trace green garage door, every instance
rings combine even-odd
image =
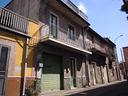
[[[53,55],[51,54],[45,54],[47,53],[43,54],[43,63],[44,65],[42,71],[42,91],[47,91],[60,90],[60,85],[61,87],[60,82],[61,84],[60,77],[61,69],[60,71],[61,67],[61,65],[62,61],[60,56]]]

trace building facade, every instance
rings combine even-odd
[[[116,59],[117,58],[115,53],[115,49],[116,45],[111,41],[107,38],[103,38],[92,29],[90,29],[92,28],[88,29],[87,38],[86,38],[89,43],[89,44],[91,47],[90,49],[92,53],[89,57],[89,61],[90,73],[90,77],[91,79],[89,80],[91,84],[91,85],[102,84],[114,81],[120,78],[119,73],[116,71],[118,71],[118,67]]]
[[[111,41],[102,37],[98,34],[91,28],[89,26],[90,24],[88,23],[87,16],[74,5],[71,1],[67,0],[29,0],[13,0],[5,7],[19,14],[31,19],[28,24],[29,31],[28,34],[30,38],[27,43],[28,47],[28,50],[26,54],[27,60],[27,65],[25,68],[25,77],[28,78],[25,83],[26,87],[30,85],[30,82],[36,80],[36,82],[41,92],[61,90],[67,90],[76,88],[80,88],[88,86],[92,86],[98,84],[102,84],[117,80],[119,79],[116,59],[114,48],[115,48],[115,44]],[[17,53],[18,54],[19,50]],[[20,65],[23,66],[25,65]]]
[[[24,78],[25,75],[29,81],[30,78],[31,80],[36,77],[33,76],[35,76],[32,70],[33,70],[33,68],[31,64],[29,62],[29,67],[25,68],[24,66],[25,66],[27,47],[27,39],[29,39],[31,35],[31,26],[35,26],[33,22],[26,18],[11,11],[4,8],[1,8],[0,11],[0,96],[20,96],[20,94],[23,88]],[[25,69],[26,71],[23,70]],[[36,27],[35,28],[36,30]],[[32,77],[34,78],[31,78]]]
[[[124,66],[123,70],[124,69],[126,73],[126,77],[128,73],[128,47],[123,47],[124,61],[125,59],[124,64],[123,68]]]

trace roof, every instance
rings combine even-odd
[[[87,23],[89,26],[90,24],[87,20],[88,17],[80,10],[79,9],[74,3],[69,0],[58,0],[58,1],[70,10],[77,16]]]
[[[108,38],[104,38],[91,28],[89,26],[89,30],[88,28],[89,32],[90,32],[95,35],[101,40],[106,43],[114,47],[117,46]]]
[[[108,43],[113,46],[116,46],[116,44],[112,42],[109,38],[104,38],[107,42]]]
[[[128,48],[128,46],[126,46],[124,47],[122,48],[124,49]]]

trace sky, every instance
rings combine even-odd
[[[3,7],[8,4],[11,0],[0,0],[0,7]]]
[[[121,0],[71,0],[74,4],[78,6],[88,17],[88,20],[91,25],[91,29],[92,28],[99,34],[103,37],[107,37],[114,42],[117,46],[117,52],[119,61],[122,61],[120,48],[127,46],[128,46],[128,20],[126,18],[127,16],[128,15],[123,12],[120,11],[121,6],[123,3],[123,1]],[[4,7],[6,4],[10,2],[10,0],[0,0],[0,7]],[[121,35],[124,35],[117,39],[116,38]]]

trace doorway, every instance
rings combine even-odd
[[[70,58],[70,64],[71,76],[71,89],[76,87],[76,70],[77,72],[76,67],[76,58]]]
[[[61,90],[63,86],[63,79],[62,75],[63,77],[62,68],[63,68],[62,65],[62,57],[57,55],[45,53],[43,53],[43,64],[42,73],[42,77],[41,81],[42,83],[41,88],[43,92],[46,91],[52,91]]]
[[[5,87],[6,83],[7,71],[8,66],[9,52],[9,48],[4,46],[0,44],[0,96],[4,96],[5,94]]]

